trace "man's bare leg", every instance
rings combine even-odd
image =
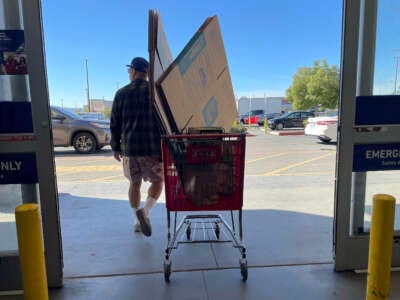
[[[150,211],[160,196],[163,186],[163,181],[159,181],[157,182],[152,182],[148,190],[148,195],[145,203],[144,208],[146,215],[147,216],[149,216]]]
[[[137,183],[132,183],[134,182],[130,181],[130,187],[129,185],[128,195],[129,201],[133,211],[134,219],[134,230],[135,232],[139,232],[141,231],[141,227],[137,218],[136,212],[139,209],[141,196],[140,192],[141,182]]]
[[[138,209],[140,205],[141,196],[140,191],[141,186],[141,182],[135,183],[134,184],[131,180],[130,183],[128,194],[129,199],[131,207],[134,209]]]

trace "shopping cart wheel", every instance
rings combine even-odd
[[[244,282],[247,281],[248,275],[248,273],[247,260],[242,258],[239,261],[240,265],[240,269],[242,277],[242,281]]]
[[[164,278],[166,283],[170,282],[171,268],[171,261],[169,260],[165,260],[164,263]]]
[[[215,230],[215,234],[218,240],[220,236],[220,228],[218,223],[216,221],[215,225],[215,229],[213,230]]]
[[[186,229],[186,234],[187,240],[190,240],[191,236],[191,227],[189,224]]]

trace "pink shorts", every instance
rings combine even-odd
[[[151,157],[123,157],[123,164],[124,176],[134,183],[139,183],[143,179],[144,181],[157,182],[163,181],[163,169],[162,162],[159,162],[158,159]]]

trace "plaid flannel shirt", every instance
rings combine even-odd
[[[113,104],[110,121],[111,137],[111,146],[113,150],[121,152],[123,156],[151,156],[161,158],[161,139],[160,126],[156,117],[154,107],[149,98],[149,85],[147,81],[143,79],[136,79],[116,92]]]

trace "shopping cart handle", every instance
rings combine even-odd
[[[178,139],[197,138],[203,139],[212,138],[229,138],[240,137],[244,137],[247,135],[244,133],[215,133],[213,134],[175,134],[163,135],[161,136],[163,140],[174,139]]]

